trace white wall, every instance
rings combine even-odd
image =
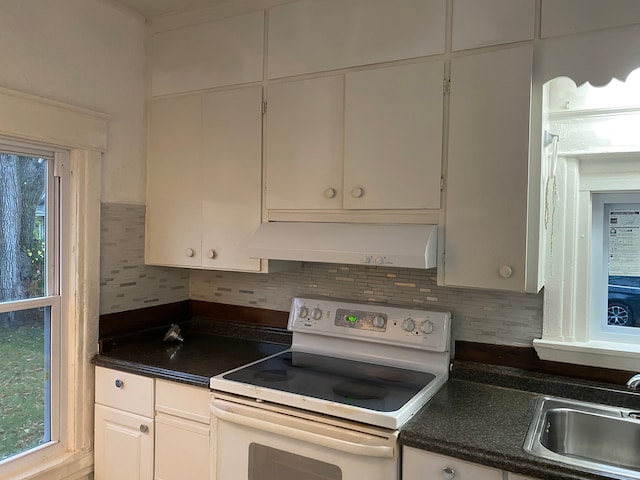
[[[145,27],[142,22],[99,0],[1,0],[0,5],[0,86],[105,113],[111,116],[108,133],[108,150],[102,159],[102,202],[145,203]]]

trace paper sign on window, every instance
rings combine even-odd
[[[609,276],[640,276],[640,208],[638,209],[611,209],[609,216]]]

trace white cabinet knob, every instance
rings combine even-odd
[[[186,256],[191,258],[195,256],[195,252],[194,249],[190,248],[187,248],[185,252]]]
[[[352,189],[351,194],[354,198],[361,198],[364,194],[365,193],[363,188],[361,187],[356,187]]]
[[[453,468],[449,467],[445,467],[442,472],[444,480],[453,480],[455,477],[455,471]]]
[[[328,199],[331,199],[336,197],[337,193],[336,189],[334,188],[327,188],[324,192],[324,197]]]
[[[511,277],[513,273],[513,271],[511,267],[507,265],[504,265],[499,268],[498,272],[501,277],[506,279]]]
[[[143,424],[141,424],[139,428],[140,432],[144,434],[148,434],[149,430],[149,427],[147,425]]]
[[[217,252],[214,250],[212,249],[208,251],[207,255],[209,259],[215,259],[217,256]]]

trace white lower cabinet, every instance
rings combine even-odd
[[[411,447],[403,447],[402,458],[402,480],[503,480],[503,475],[501,470],[483,466],[453,458],[436,454]]]
[[[211,479],[210,458],[209,402],[210,394],[208,389],[140,376],[102,367],[96,367],[95,446],[94,480],[207,480]]]
[[[402,480],[537,480],[532,478],[461,460],[410,447],[402,447]]]
[[[152,418],[144,417],[101,405],[95,405],[95,460],[94,475],[96,480],[149,480],[153,478],[153,450],[154,424]]]
[[[208,480],[210,476],[210,457],[209,452],[210,440],[209,417],[209,399],[210,395],[207,389],[189,386],[167,381],[156,380],[156,415],[155,480]]]
[[[151,480],[153,476],[154,442],[153,398],[153,379],[96,366],[95,444],[94,471],[94,480]]]

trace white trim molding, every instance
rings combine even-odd
[[[540,339],[534,339],[533,344],[536,351],[541,359],[550,361],[586,365],[621,370],[638,371],[640,364],[640,345],[605,342],[563,342]]]
[[[93,470],[93,434],[94,370],[90,361],[97,351],[99,309],[101,156],[107,147],[107,130],[109,116],[56,102],[0,88],[0,136],[51,146],[58,152],[63,152],[69,173],[68,181],[61,200],[66,218],[61,232],[62,240],[62,336],[59,356],[61,365],[60,404],[60,440],[57,444],[40,448],[0,462],[0,478],[45,479],[74,479],[87,478]]]
[[[43,98],[0,87],[0,135],[26,140],[30,140],[71,149],[95,150],[102,152],[106,151],[107,143],[107,125],[111,117],[107,115]]]
[[[606,192],[627,192],[640,190],[640,167],[637,160],[640,153],[628,153],[582,155],[558,159],[555,175],[547,183],[548,189],[545,208],[548,220],[546,227],[546,267],[542,338],[533,340],[533,345],[539,357],[544,360],[640,372],[640,343],[635,343],[632,337],[619,342],[596,340],[590,333],[591,302],[592,210],[592,194]]]

